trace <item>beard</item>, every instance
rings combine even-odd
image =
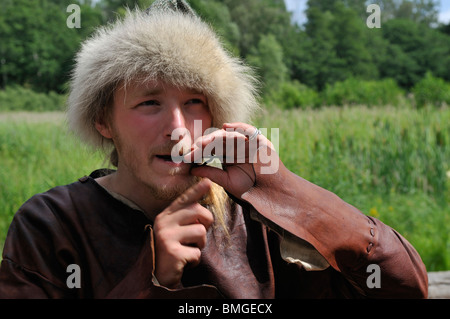
[[[129,173],[142,185],[147,189],[149,193],[157,200],[166,201],[173,201],[188,189],[200,181],[201,178],[186,173],[186,168],[176,167],[168,170],[168,175],[163,182],[154,180],[151,175],[151,171],[145,169],[151,166],[156,154],[163,154],[170,153],[172,149],[178,142],[174,141],[168,141],[164,144],[151,148],[146,157],[146,161],[139,161],[136,150],[127,143],[123,142],[118,134],[114,134],[114,142],[119,158],[118,166],[124,166]],[[177,181],[175,184],[173,180]]]
[[[191,180],[184,183],[169,187],[164,185],[163,187],[154,185],[150,183],[147,183],[146,186],[153,195],[155,199],[163,201],[168,201],[172,202],[173,201],[182,194],[188,189],[197,183],[202,179],[198,177],[192,176]]]

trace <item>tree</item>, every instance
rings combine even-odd
[[[128,8],[133,9],[137,7],[144,9],[150,6],[155,0],[101,0],[97,3],[97,7],[102,11],[103,15],[105,21],[111,21],[116,19],[118,15],[120,16],[124,14],[127,7]]]
[[[403,87],[410,88],[425,75],[427,71],[430,71],[436,76],[449,80],[450,52],[450,37],[424,24],[415,23],[413,20],[393,19],[384,24],[382,30],[384,37],[390,44],[389,53],[382,70],[383,76],[391,76],[397,79]]]
[[[296,79],[319,90],[324,89],[326,85],[351,77],[366,78],[378,78],[378,72],[370,43],[371,34],[369,34],[364,20],[359,16],[357,11],[343,1],[315,0],[310,0],[306,11],[307,19],[305,26],[306,39],[303,39],[302,54],[296,55],[297,61],[293,63],[296,69]],[[355,1],[346,1],[354,6]]]
[[[74,55],[82,38],[86,36],[92,32],[92,25],[101,23],[100,13],[88,6],[82,5],[83,20],[81,29],[70,29],[66,23],[67,18],[66,5],[75,1],[58,1],[42,0],[36,1],[16,0],[5,3],[0,14],[0,36],[2,40],[0,50],[2,65],[1,87],[17,84],[31,87],[39,91],[46,91],[54,90],[62,92],[64,88],[64,84],[68,79]]]
[[[338,71],[346,77],[355,77],[365,79],[370,79],[377,78],[378,74],[376,66],[373,62],[371,52],[374,48],[368,44],[373,34],[366,26],[364,20],[359,17],[356,11],[340,2],[336,2],[333,11],[333,35],[336,40],[334,48],[337,56],[342,62],[342,68]]]
[[[248,0],[244,1],[238,0],[221,0],[220,2],[225,4],[228,8],[232,19],[239,28],[240,32],[239,43],[238,47],[240,54],[244,57],[248,55],[252,49],[257,47],[262,35],[272,34],[277,39],[282,39],[287,29],[292,27],[290,23],[290,14],[287,12],[283,1],[277,0]]]
[[[334,18],[331,10],[322,11],[320,7],[312,6],[306,10],[308,21],[305,27],[306,34],[308,39],[303,46],[305,51],[304,55],[305,61],[303,65],[307,67],[302,70],[303,77],[300,81],[308,84],[319,90],[323,89],[327,83],[332,83],[343,78],[339,73],[338,69],[342,67],[343,61],[339,59],[335,51],[336,39],[332,31]]]
[[[442,24],[440,25],[438,29],[440,31],[445,34],[450,35],[450,23],[446,24],[448,25]]]
[[[248,57],[248,61],[257,68],[264,84],[264,88],[266,93],[270,91],[275,91],[279,89],[281,84],[288,79],[288,72],[283,60],[283,50],[281,46],[273,35],[269,34],[270,35],[262,35],[257,47],[252,50],[253,51]]]
[[[230,12],[228,8],[224,3],[208,0],[191,0],[189,3],[196,12],[206,21],[212,25],[215,30],[222,38],[226,46],[229,50],[237,55],[239,54],[239,46],[241,34],[240,33],[239,26],[232,20]]]
[[[380,73],[383,78],[391,78],[395,80],[401,87],[405,88],[409,88],[420,79],[420,67],[414,58],[413,58],[402,50],[401,46],[397,44],[390,44],[387,48],[385,59],[380,66]]]
[[[382,13],[382,18],[383,22],[393,19],[407,19],[417,23],[422,23],[428,26],[437,25],[438,19],[438,12],[439,0],[373,0],[370,2],[380,5]]]

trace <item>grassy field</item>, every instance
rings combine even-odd
[[[43,192],[54,186],[70,183],[102,165],[103,161],[98,153],[92,155],[91,151],[79,143],[76,138],[66,131],[64,115],[60,113],[6,113],[0,114],[0,244],[2,250],[7,230],[13,215],[23,203],[26,200],[36,193]]]
[[[355,107],[351,108],[329,108],[317,110],[266,111],[254,121],[259,127],[268,128],[268,138],[272,128],[279,128],[279,153],[286,166],[299,175],[335,193],[367,214],[378,218],[403,234],[419,251],[429,271],[450,270],[450,109],[440,109],[376,108]],[[58,185],[70,183],[97,168],[105,166],[102,156],[84,147],[72,136],[65,131],[64,118],[60,113],[39,113],[37,118],[25,113],[2,113],[0,119],[0,243],[2,248],[8,227],[13,215],[24,201],[34,194]]]

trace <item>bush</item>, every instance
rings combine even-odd
[[[417,107],[422,107],[428,104],[436,106],[440,106],[444,103],[450,105],[450,83],[445,82],[443,79],[435,77],[430,73],[432,72],[428,72],[422,80],[421,80],[413,87],[412,92],[414,95]]]
[[[269,100],[280,108],[285,109],[302,108],[315,107],[319,105],[318,93],[314,90],[299,82],[294,80],[290,82],[283,82],[280,86],[279,90],[270,94]]]
[[[14,86],[12,87],[8,87],[4,90],[0,90],[0,111],[62,111],[65,107],[66,96],[51,92],[47,94],[36,92],[30,89],[19,86]]]
[[[338,82],[331,85],[327,85],[325,89],[322,93],[323,104],[340,106],[347,105],[365,105],[370,106],[393,105],[397,105],[404,93],[393,79],[386,79],[375,81],[365,81],[354,78],[349,78],[344,81]]]

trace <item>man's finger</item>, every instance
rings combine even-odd
[[[195,176],[206,178],[211,180],[217,184],[225,188],[226,189],[228,185],[228,174],[224,171],[218,168],[207,166],[201,166],[199,167],[193,167],[191,170],[191,174]]]
[[[180,210],[175,214],[173,214],[175,222],[182,226],[193,224],[201,224],[207,229],[213,224],[214,220],[213,214],[209,210],[197,203],[186,207],[185,209]]]
[[[190,224],[192,225],[187,225],[179,228],[180,235],[179,233],[180,238],[179,242],[183,245],[187,246],[196,247],[202,249],[206,246],[207,236],[207,229],[203,225],[199,224]]]
[[[246,136],[238,132],[228,132],[224,130],[218,130],[206,135],[201,137],[196,140],[193,144],[189,153],[186,153],[183,158],[184,163],[192,163],[200,164],[205,160],[209,160],[214,157],[222,160],[226,157],[226,153],[228,145],[237,145],[240,143],[238,141],[244,142],[248,140]]]
[[[186,267],[193,267],[197,266],[200,262],[201,254],[201,249],[197,247],[184,246],[184,258]]]
[[[199,182],[188,189],[175,200],[169,207],[171,213],[175,212],[182,208],[192,204],[196,203],[202,199],[209,191],[211,187],[212,183],[209,179],[204,178]]]
[[[248,131],[246,130],[251,130],[255,128],[254,126],[246,123],[239,122],[235,122],[233,123],[224,123],[223,125],[223,129],[231,128],[235,129],[239,129],[238,128]]]

